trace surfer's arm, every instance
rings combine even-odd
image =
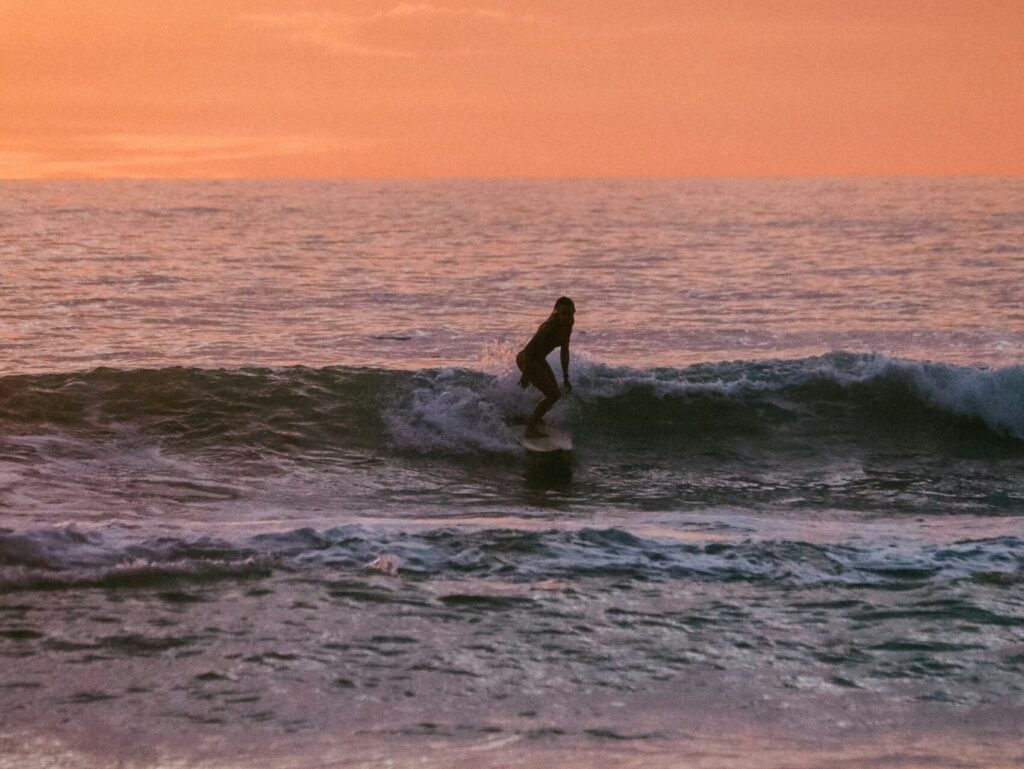
[[[563,382],[566,392],[571,391],[571,385],[569,379],[569,362],[570,358],[569,343],[568,338],[561,346],[560,357],[563,374]]]

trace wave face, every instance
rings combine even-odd
[[[97,369],[82,373],[0,378],[0,418],[9,430],[59,429],[81,435],[109,435],[131,429],[154,436],[197,445],[250,445],[282,450],[334,445],[355,439],[359,430],[372,429],[376,400],[396,381],[393,374],[356,369],[266,369],[210,370],[187,368],[172,368],[156,370]]]
[[[87,435],[116,433],[129,428],[157,437],[198,445],[256,446],[283,451],[317,450],[348,445],[383,449],[502,452],[514,449],[515,426],[529,412],[537,393],[520,391],[510,368],[498,374],[459,369],[442,369],[413,372],[342,367],[296,368],[213,370],[183,368],[152,370],[95,369],[84,373],[0,377],[0,421],[8,434],[54,429]],[[891,439],[895,433],[908,442],[934,438],[1007,446],[1024,440],[1024,365],[991,370],[886,358],[881,355],[834,354],[792,361],[744,361],[644,370],[584,362],[574,370],[574,391],[552,416],[584,434],[598,434],[609,449],[637,442],[664,443],[792,434],[795,428],[810,441]]]

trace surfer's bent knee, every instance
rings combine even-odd
[[[545,377],[542,383],[535,382],[549,404],[552,405],[559,400],[561,396],[561,392],[553,376]]]

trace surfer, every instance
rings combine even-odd
[[[532,338],[516,357],[516,363],[522,374],[519,383],[524,389],[533,384],[544,396],[526,423],[525,437],[543,437],[547,434],[541,429],[544,416],[562,396],[551,368],[546,359],[556,346],[561,348],[560,358],[563,375],[563,385],[566,392],[572,391],[569,376],[569,342],[574,322],[575,305],[570,298],[563,296],[556,300],[552,313],[540,326]]]

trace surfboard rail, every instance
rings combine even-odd
[[[526,436],[525,431],[519,434],[519,441],[526,451],[536,453],[569,452],[573,450],[572,436],[568,433],[555,427],[545,427],[546,436]]]

